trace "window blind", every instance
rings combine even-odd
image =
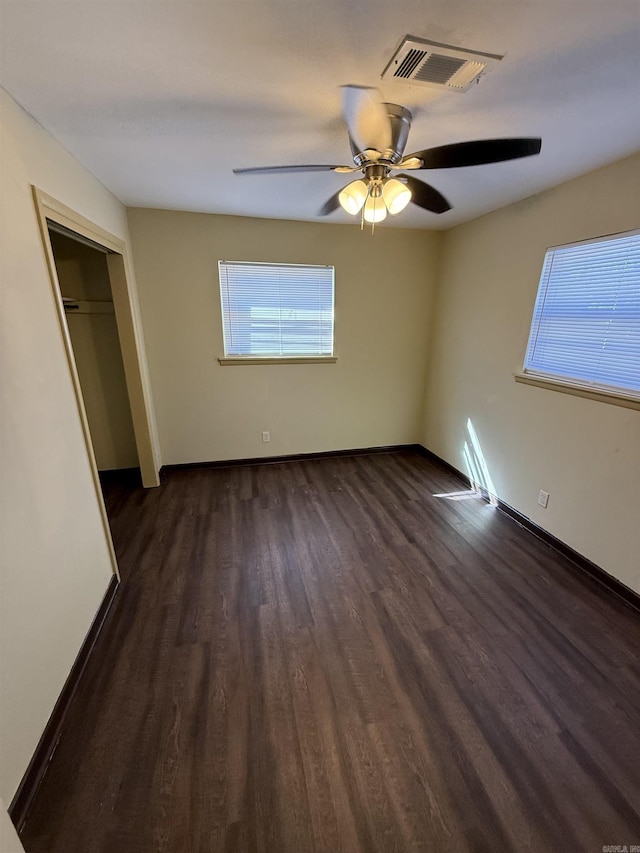
[[[334,267],[323,266],[219,261],[219,272],[223,325],[225,356],[291,357],[296,356],[332,356],[334,336]]]
[[[640,395],[640,231],[583,243],[549,249],[546,254],[536,301],[524,367],[525,371],[550,377],[571,380],[590,386]]]

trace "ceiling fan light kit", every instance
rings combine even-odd
[[[361,179],[352,182],[339,193],[338,200],[341,207],[349,214],[354,215],[362,212],[361,229],[365,222],[373,224],[383,221],[388,214],[394,215],[402,211],[411,200],[412,195],[410,190],[406,184],[395,178],[381,177],[373,177],[366,181]]]

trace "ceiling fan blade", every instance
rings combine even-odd
[[[452,208],[447,200],[438,190],[426,183],[408,175],[402,174],[398,176],[406,183],[412,194],[411,201],[418,206],[431,212],[438,214],[444,213]]]
[[[340,206],[339,201],[339,197],[341,190],[339,190],[326,201],[318,213],[319,216],[325,216],[333,212]]]
[[[343,87],[343,116],[351,138],[361,152],[371,150],[383,153],[391,146],[392,139],[391,124],[380,93],[377,89],[366,87],[348,85]]]
[[[488,164],[531,156],[539,154],[542,142],[540,138],[502,138],[456,143],[415,152],[403,159],[410,161],[416,158],[422,161],[422,169],[454,168]],[[397,167],[404,168],[403,161]],[[409,169],[413,166],[408,164]]]
[[[423,168],[422,162],[419,158],[414,155],[412,155],[403,158],[394,168],[411,169],[419,170]]]
[[[309,172],[327,172],[331,171],[341,173],[351,173],[359,170],[351,166],[331,165],[311,164],[309,165],[294,165],[276,166],[254,167],[233,169],[234,174],[279,174]]]

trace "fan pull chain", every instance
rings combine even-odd
[[[368,182],[367,187],[367,194],[365,198],[364,204],[362,205],[361,212],[361,225],[360,230],[362,231],[364,228],[364,211],[371,192],[371,184],[372,183]]]

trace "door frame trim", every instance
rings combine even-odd
[[[32,190],[54,300],[93,480],[112,563],[114,573],[119,579],[119,574],[85,407],[63,303],[48,227],[48,221],[54,222],[102,246],[107,252],[107,262],[133,425],[143,486],[148,487],[160,486],[157,443],[154,439],[152,409],[148,391],[144,383],[141,354],[143,350],[141,332],[135,313],[130,282],[132,269],[126,243],[33,185]]]

